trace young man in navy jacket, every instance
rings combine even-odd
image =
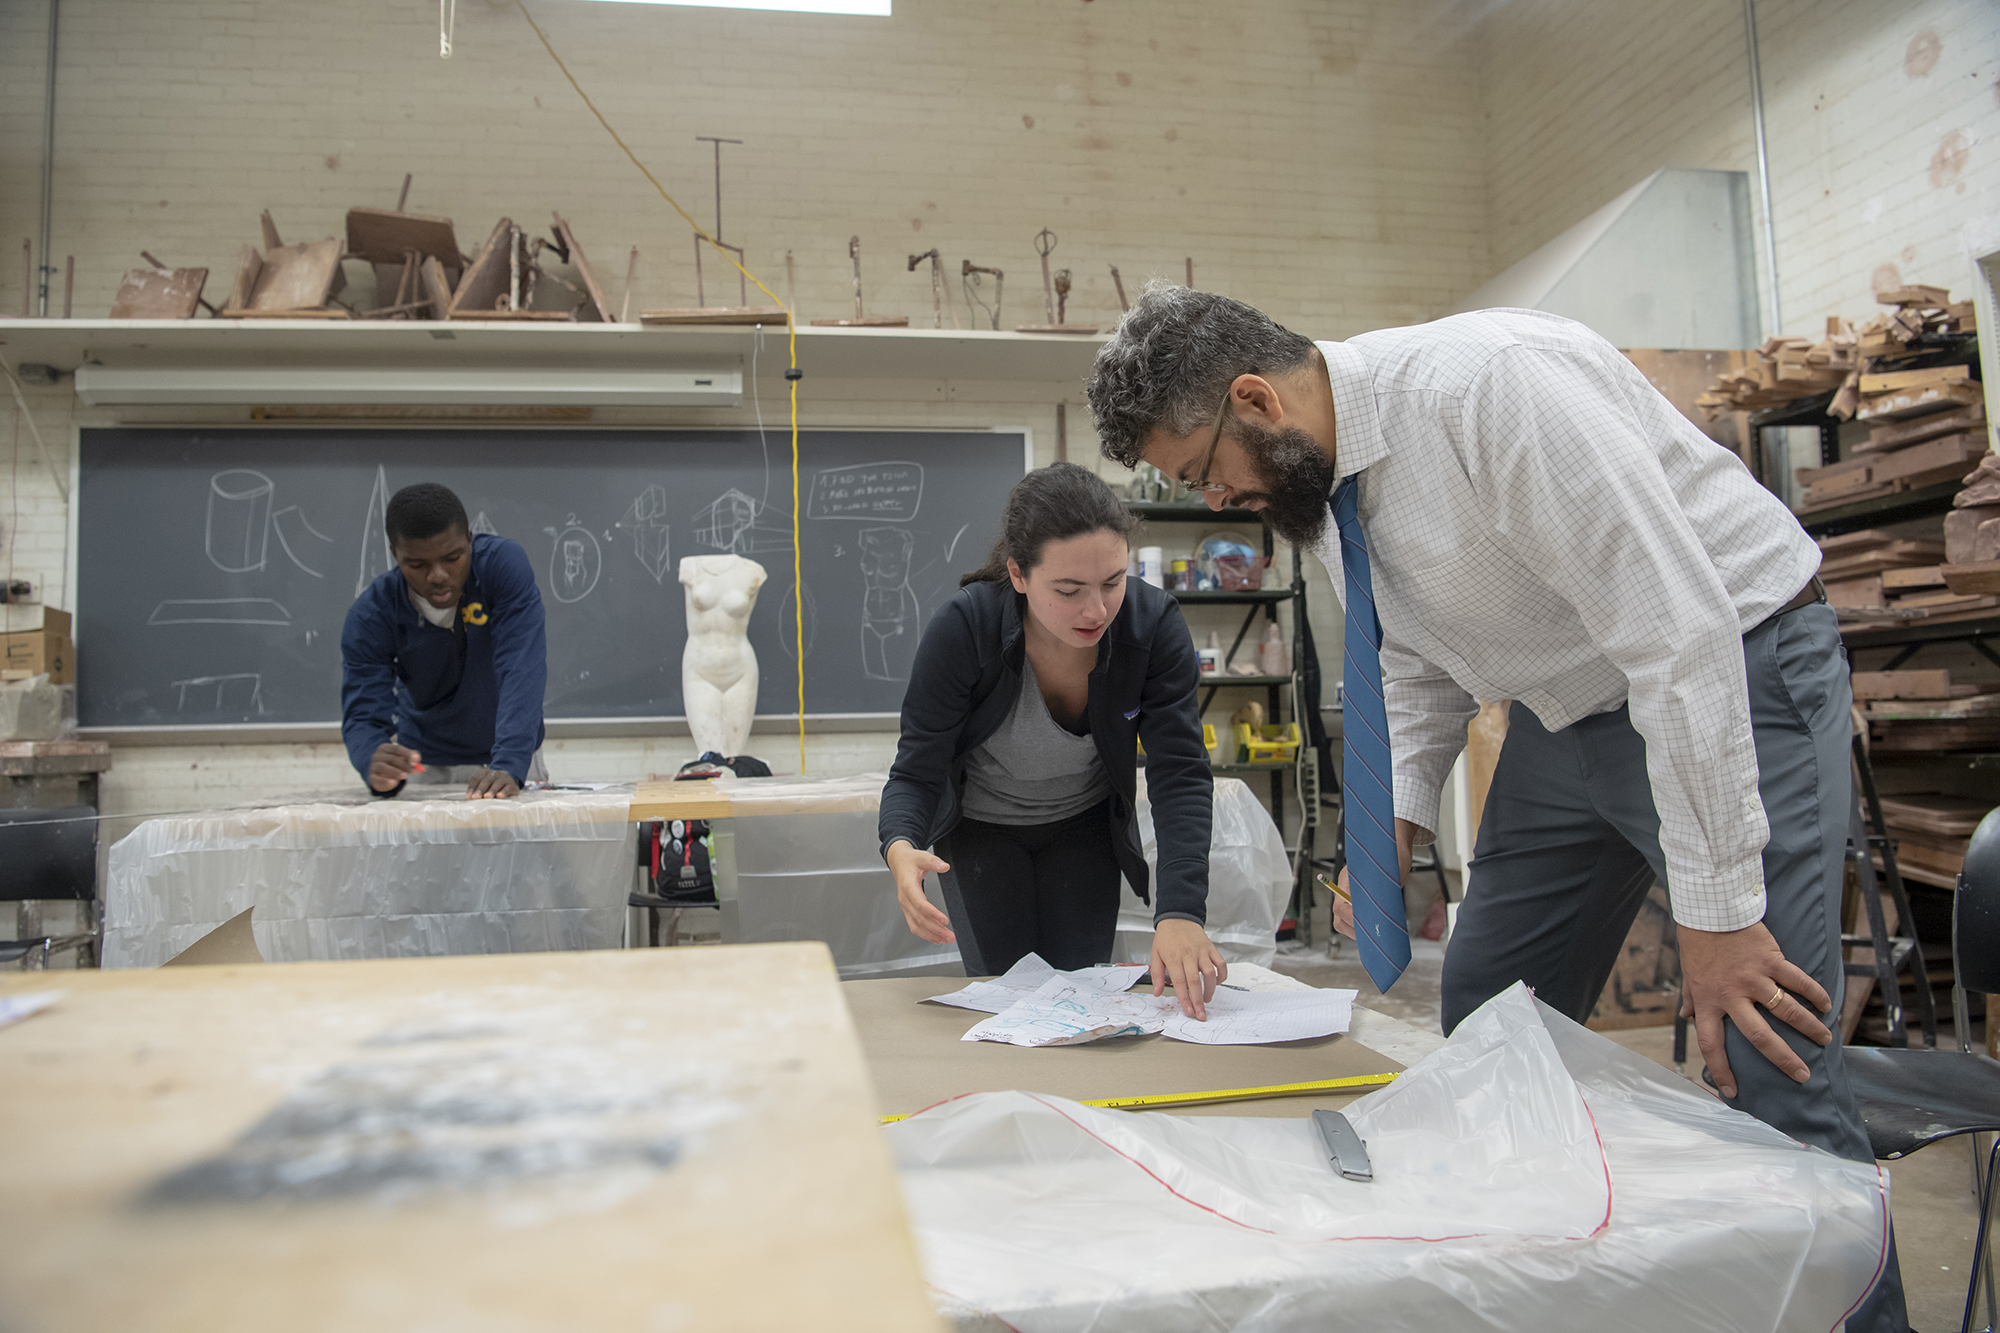
[[[399,490],[386,507],[385,528],[396,567],[374,580],[351,607],[343,631],[343,738],[353,763],[376,796],[395,796],[406,783],[465,783],[467,798],[512,798],[529,780],[546,781],[540,755],[547,670],[543,605],[530,562],[518,542],[492,535],[472,535],[461,501],[442,485],[423,483]]]

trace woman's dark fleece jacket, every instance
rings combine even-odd
[[[1154,901],[1155,917],[1205,922],[1213,788],[1196,699],[1198,664],[1190,633],[1172,596],[1148,584],[1128,579],[1124,602],[1099,644],[1086,707],[1090,733],[1112,784],[1109,813],[1116,859],[1142,900]],[[897,838],[928,849],[951,831],[961,817],[961,795],[968,755],[998,731],[1021,691],[1025,645],[1020,597],[1009,584],[980,582],[963,588],[933,616],[920,643],[902,709],[899,750],[881,799],[879,829],[883,852]],[[1159,883],[1151,898],[1134,808],[1138,745],[1145,746],[1148,788],[1156,836]]]

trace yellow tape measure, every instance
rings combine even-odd
[[[1110,1109],[1132,1110],[1168,1106],[1252,1100],[1328,1092],[1337,1092],[1386,1085],[1399,1077],[1395,1072],[1327,1080],[1258,1087],[1153,1095],[1082,1101],[1081,1105]],[[905,1113],[880,1116],[880,1123],[887,1124],[910,1118]]]

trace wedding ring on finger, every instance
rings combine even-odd
[[[1774,991],[1773,997],[1766,1001],[1764,1006],[1769,1010],[1773,1010],[1782,1002],[1784,995],[1781,987]]]

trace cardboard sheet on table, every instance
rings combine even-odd
[[[840,988],[859,1033],[883,1114],[907,1114],[967,1092],[1015,1089],[1047,1093],[1079,1101],[1303,1082],[1400,1071],[1404,1066],[1346,1037],[1336,1036],[1273,1045],[1213,1046],[1171,1041],[1159,1036],[1125,1037],[1078,1046],[1030,1048],[961,1039],[978,1016],[965,1010],[919,1002],[940,989],[936,977],[844,982]],[[1176,1114],[1305,1117],[1315,1107],[1340,1108],[1352,1095],[1294,1097],[1173,1108]]]

